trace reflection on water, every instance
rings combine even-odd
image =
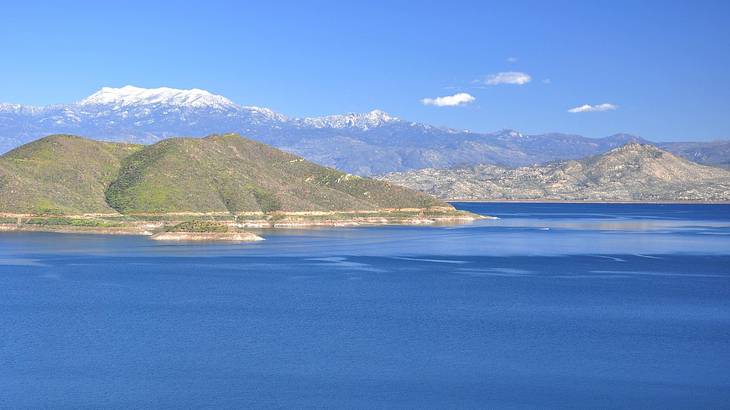
[[[243,408],[563,408],[567,407],[722,408],[730,401],[730,279],[730,218],[728,206],[682,205],[476,204],[457,205],[501,218],[463,226],[435,227],[390,227],[263,231],[266,241],[249,244],[166,244],[139,237],[10,233],[0,235],[0,408]]]

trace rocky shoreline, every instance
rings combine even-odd
[[[730,200],[708,201],[710,200],[657,200],[653,201],[649,200],[595,200],[591,199],[581,200],[559,199],[516,199],[470,198],[466,199],[458,198],[444,198],[450,203],[539,203],[560,203],[579,204],[583,203],[588,204],[685,204],[708,205],[721,205],[730,204]]]
[[[237,215],[190,213],[136,215],[132,218],[109,214],[91,214],[63,216],[46,216],[23,214],[0,214],[0,232],[41,232],[71,234],[134,235],[148,236],[151,240],[170,241],[231,241],[246,242],[264,239],[248,230],[329,228],[346,227],[400,225],[445,225],[469,223],[476,220],[491,218],[463,211],[406,209],[383,212],[299,212],[272,214],[254,213]],[[176,226],[192,223],[215,224],[214,229],[175,230]]]
[[[50,233],[73,234],[92,234],[115,235],[150,236],[153,233],[134,227],[102,228],[100,227],[82,227],[60,226],[35,226],[12,224],[0,224],[0,233],[7,232],[29,232]]]

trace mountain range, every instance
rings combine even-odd
[[[426,169],[386,174],[382,179],[445,199],[486,200],[563,200],[586,201],[730,201],[730,170],[700,165],[648,144],[630,143],[600,155],[580,160],[561,161],[547,164],[509,169],[493,165],[486,165],[449,169]]]
[[[556,133],[527,135],[514,130],[480,133],[440,127],[403,120],[379,110],[362,113],[303,118],[291,118],[266,108],[239,105],[224,97],[200,89],[184,90],[168,88],[150,89],[127,86],[119,88],[106,87],[75,103],[37,107],[14,104],[0,104],[0,153],[45,136],[58,133],[82,135],[99,140],[144,144],[150,144],[174,136],[202,137],[216,133],[237,133],[301,156],[316,163],[364,176],[426,168],[445,168],[491,163],[509,168],[596,155],[631,142],[649,143],[642,138],[624,133],[601,138],[589,138],[578,135]],[[659,143],[655,145],[696,162],[713,165],[730,166],[730,141]]]

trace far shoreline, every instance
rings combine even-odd
[[[262,240],[251,231],[263,232],[286,229],[307,229],[369,227],[380,226],[433,226],[466,224],[476,220],[493,218],[451,208],[412,209],[395,209],[391,210],[339,212],[335,211],[278,213],[274,215],[260,213],[233,215],[188,212],[178,213],[138,215],[132,219],[130,215],[113,214],[43,215],[0,213],[0,233],[39,232],[66,234],[85,234],[146,236],[153,240],[168,241],[227,241],[244,242]],[[179,225],[190,225],[180,229]]]
[[[680,200],[670,201],[654,201],[632,200],[615,201],[583,200],[542,199],[455,199],[442,199],[450,204],[457,203],[545,203],[588,204],[633,204],[638,205],[642,204],[665,205],[679,204],[696,205],[730,205],[730,201],[684,201]]]

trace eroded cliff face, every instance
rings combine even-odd
[[[694,163],[651,145],[630,143],[601,155],[577,161],[566,161],[537,166],[510,169],[489,165],[452,169],[428,169],[383,175],[382,179],[445,199],[526,200],[644,201],[730,201],[730,172],[724,169],[705,166]]]

